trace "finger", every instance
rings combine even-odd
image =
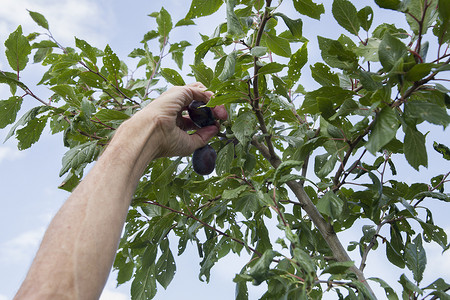
[[[186,86],[196,87],[206,89],[206,87],[200,82],[194,82],[189,84]]]
[[[195,149],[194,150],[202,147],[206,145],[209,141],[211,139],[217,134],[219,130],[217,126],[211,125],[212,126],[208,126],[198,129],[194,134],[190,135],[192,142],[193,145]]]
[[[198,128],[198,126],[188,117],[180,116],[182,117],[177,118],[177,126],[181,129],[185,131],[192,130],[197,130]]]
[[[207,89],[203,87],[189,87],[190,90],[192,94],[192,98],[189,102],[188,104],[194,100],[200,101],[206,103],[208,102],[213,95],[213,92],[205,90]]]
[[[213,109],[212,110],[212,111],[216,119],[225,120],[228,118],[228,114],[224,106],[222,105],[211,108]]]

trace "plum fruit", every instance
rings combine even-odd
[[[195,150],[192,157],[192,162],[194,170],[197,174],[202,175],[208,175],[213,172],[213,171],[215,167],[215,163],[217,156],[216,151],[209,145],[207,145],[203,147]]]
[[[194,124],[201,128],[202,127],[208,126],[210,125],[214,125],[216,121],[210,108],[208,107],[200,107],[206,104],[202,102],[194,100],[189,105],[187,109],[190,117]]]
[[[209,144],[203,147],[195,150],[192,157],[192,162],[194,170],[197,174],[202,175],[208,175],[214,171],[217,155],[214,149]],[[187,108],[189,116],[196,126],[201,128],[206,126],[215,125],[216,123],[215,119],[211,110],[209,107],[204,107],[204,102],[193,100]]]

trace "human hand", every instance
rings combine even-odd
[[[148,140],[145,147],[150,148],[154,153],[153,157],[185,156],[189,155],[195,150],[206,145],[209,140],[218,133],[219,128],[217,123],[214,125],[199,128],[192,122],[188,116],[183,116],[182,113],[193,100],[195,100],[207,103],[213,94],[212,92],[206,90],[205,86],[200,83],[194,83],[184,86],[176,86],[171,88],[162,94],[134,116],[132,119],[141,120],[145,124],[152,127],[152,136]],[[211,109],[215,118],[225,120],[227,117],[227,112],[223,106],[218,106]],[[185,130],[194,130],[195,128],[196,132],[192,134],[188,134]]]

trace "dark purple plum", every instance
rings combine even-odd
[[[210,125],[214,125],[216,121],[210,108],[208,107],[200,107],[206,104],[202,102],[194,100],[189,105],[187,110],[190,117],[194,124],[201,128],[202,127],[208,126]]]
[[[202,175],[208,175],[213,172],[213,171],[215,167],[215,163],[217,156],[216,151],[209,145],[207,145],[194,151],[192,158],[192,162],[194,170],[197,174]]]

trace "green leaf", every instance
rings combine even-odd
[[[442,278],[439,278],[432,283],[423,289],[431,289],[443,291],[446,291],[450,289],[450,284],[446,283]]]
[[[427,63],[422,63],[414,65],[407,73],[406,72],[405,78],[410,81],[418,81],[420,80],[429,74],[430,74],[433,64]]]
[[[40,118],[35,118],[29,121],[26,126],[16,131],[16,137],[18,141],[18,149],[23,150],[29,148],[32,144],[36,143],[39,139],[46,125],[47,121],[47,117]]]
[[[364,57],[364,61],[368,61],[377,62],[379,61],[379,52],[378,54],[379,46],[382,40],[375,38],[369,38],[366,44],[365,45],[361,43],[355,51],[356,54],[360,56]]]
[[[324,274],[328,273],[329,274],[342,274],[346,272],[347,270],[353,266],[354,266],[354,262],[352,261],[346,261],[344,262],[335,262],[331,263],[323,269],[321,275]]]
[[[357,15],[360,23],[360,25],[365,31],[369,31],[370,28],[372,24],[373,18],[374,15],[373,10],[370,6],[367,6],[358,11]]]
[[[318,104],[320,98],[328,99],[332,103],[334,108],[340,106],[346,99],[351,99],[354,93],[352,91],[346,90],[338,86],[324,86],[315,91],[309,92],[306,94],[304,102],[302,104],[301,111],[305,113],[315,114],[320,112]]]
[[[293,20],[286,16],[285,14],[281,13],[275,13],[274,16],[279,16],[281,17],[291,33],[295,38],[300,39],[302,38],[302,31],[303,23],[301,19]]]
[[[203,42],[195,48],[195,65],[199,64],[212,47],[220,45],[224,42],[223,41],[221,37],[217,37],[210,39]]]
[[[303,162],[301,161],[293,160],[289,160],[281,163],[276,170],[273,177],[274,184],[284,175],[290,174],[292,169],[295,168],[301,167],[303,164]]]
[[[223,148],[221,148],[217,155],[216,164],[216,169],[215,167],[216,172],[219,176],[230,171],[232,162],[234,159],[234,143],[231,142],[226,144]],[[227,191],[225,189],[224,193]]]
[[[59,176],[61,176],[71,169],[75,169],[82,165],[82,164],[89,163],[95,160],[98,154],[99,154],[99,150],[97,146],[97,141],[92,141],[76,146],[69,150],[65,153],[62,159],[62,168],[60,172]]]
[[[328,191],[322,198],[320,198],[316,206],[320,213],[324,214],[328,216],[332,219],[337,219],[342,216],[341,215],[343,211],[344,206],[344,202],[333,192],[332,191]]]
[[[13,96],[6,100],[0,100],[0,129],[4,128],[8,125],[13,123],[16,120],[17,114],[21,107],[23,100],[23,98],[17,96]]]
[[[25,92],[28,88],[28,87],[17,79],[17,74],[15,74],[10,72],[6,72],[0,71],[0,83],[8,84],[10,86],[11,92],[13,95],[16,91],[17,87],[18,86],[24,90]]]
[[[191,19],[210,15],[217,11],[222,5],[223,4],[223,0],[193,0],[190,7],[189,11],[186,16],[185,19]]]
[[[161,74],[167,81],[168,82],[175,86],[184,86],[185,84],[185,82],[180,74],[176,71],[172,69],[168,68],[162,68],[160,71]]]
[[[227,24],[227,33],[232,36],[237,38],[241,37],[245,34],[242,28],[242,26],[239,20],[234,11],[235,5],[236,7],[237,1],[235,0],[227,0],[226,3],[226,12],[227,18],[226,16]]]
[[[318,36],[319,47],[321,51],[321,55],[325,63],[327,63],[330,67],[337,68],[345,70],[353,70],[357,68],[358,64],[357,58],[353,50],[350,50],[337,40],[334,40]]]
[[[233,51],[226,57],[223,69],[221,73],[218,77],[219,80],[221,81],[225,81],[227,80],[234,75],[235,71],[235,67],[236,63],[237,52],[235,51]]]
[[[182,19],[178,21],[175,25],[175,27],[185,26],[194,25],[195,25],[195,22],[193,20],[189,19]]]
[[[395,249],[394,248],[390,242],[386,242],[386,256],[391,263],[400,268],[404,268],[405,266],[405,262],[403,256]]]
[[[241,113],[236,119],[233,125],[232,126],[232,130],[236,137],[239,141],[241,144],[245,145],[251,140],[252,136],[256,129],[257,120],[254,114],[253,113],[248,111],[248,112]]]
[[[450,1],[448,0],[439,0],[438,5],[438,12],[440,16],[443,21],[449,21],[450,19]]]
[[[32,120],[35,119],[38,114],[42,111],[48,109],[48,107],[46,106],[39,106],[31,109],[27,112],[13,125],[8,134],[5,138],[5,142],[6,141],[13,135],[18,127],[26,124]]]
[[[379,7],[387,9],[396,10],[399,8],[401,4],[401,0],[375,0],[375,2]]]
[[[248,300],[248,291],[247,282],[244,280],[238,280],[238,279],[240,275],[238,274],[237,274],[234,280],[236,282],[235,295],[235,300]]]
[[[384,37],[379,46],[379,59],[385,71],[388,72],[404,57],[408,54],[408,50],[403,42],[389,34],[385,34]]]
[[[170,15],[164,7],[162,7],[157,17],[156,16],[156,20],[158,27],[158,32],[161,37],[168,37],[169,34],[173,27],[172,20]]]
[[[51,87],[50,89],[56,93],[58,95],[64,98],[67,103],[74,107],[80,107],[81,103],[81,101],[78,97],[74,90],[73,86],[66,84],[62,84],[60,85],[56,85]]]
[[[158,38],[159,33],[155,30],[152,30],[148,31],[148,32],[144,34],[143,41],[142,39],[141,43],[144,43],[156,38],[157,36]]]
[[[423,0],[411,0],[406,2],[407,6],[406,8],[408,13],[404,15],[406,15],[406,19],[412,31],[416,34],[420,34],[424,35],[432,24],[434,22],[436,14],[436,10],[431,8],[430,6],[436,6],[437,2],[436,0],[431,0],[426,2]],[[417,20],[420,20],[420,25],[419,23]]]
[[[405,274],[402,274],[400,277],[399,283],[402,285],[407,294],[410,294],[412,291],[421,295],[423,294],[423,290],[413,283],[407,278]]]
[[[155,265],[150,266],[152,267],[146,268],[139,268],[136,272],[133,281],[131,285],[131,300],[143,300],[152,299],[156,295],[157,289],[155,274],[156,272]]]
[[[365,147],[370,153],[374,154],[394,138],[397,132],[399,123],[396,114],[392,108],[388,107],[384,107],[377,115],[377,117],[373,129],[372,129]]]
[[[267,249],[263,254],[256,262],[254,266],[249,270],[249,274],[253,279],[253,283],[254,285],[258,285],[260,284],[268,278],[270,265],[271,264],[273,259],[277,254],[278,253],[270,249]]]
[[[318,63],[314,64],[314,66],[310,66],[311,71],[311,75],[315,81],[322,85],[323,86],[339,86],[339,76],[331,71],[331,69],[326,65],[322,63],[318,62]]]
[[[174,276],[176,271],[176,267],[173,255],[170,249],[171,248],[167,248],[162,254],[159,258],[156,264],[156,278],[159,283],[166,289],[172,280]]]
[[[434,103],[422,101],[407,101],[405,110],[408,116],[417,117],[427,121],[432,124],[441,125],[445,128],[450,122],[450,117],[448,114],[446,109]]]
[[[248,186],[246,185],[242,185],[238,187],[233,189],[224,190],[222,194],[222,198],[225,200],[235,199],[236,198],[242,193],[248,189]],[[242,202],[240,199],[239,202]]]
[[[251,219],[253,213],[257,211],[260,206],[260,202],[261,200],[259,199],[257,194],[253,192],[244,192],[235,202],[235,210],[241,212],[244,216],[247,219]],[[235,189],[240,191],[248,189],[246,188],[248,187],[244,185],[239,188]],[[243,188],[241,187],[245,187],[245,189]]]
[[[242,103],[247,102],[245,97],[242,93],[236,92],[230,92],[232,93],[227,93],[215,96],[208,102],[206,106],[211,107],[231,103]]]
[[[366,279],[371,280],[379,283],[380,285],[384,290],[388,300],[397,300],[399,299],[393,288],[383,280],[381,278],[372,277]]]
[[[405,258],[407,266],[413,273],[414,280],[419,284],[423,278],[423,273],[425,269],[427,261],[425,251],[422,245],[422,238],[420,234],[411,242],[407,244],[405,250]]]
[[[265,33],[261,41],[262,44],[266,46],[275,54],[284,57],[288,57],[288,59],[291,55],[291,49],[289,41],[286,39],[273,34],[267,33]]]
[[[299,13],[310,17],[315,19],[320,20],[320,17],[325,11],[323,4],[317,4],[315,3],[311,0],[294,0],[294,7]]]
[[[449,160],[450,160],[450,149],[446,146],[442,144],[435,142],[433,143],[433,147],[435,150],[443,155],[444,159]]]
[[[434,241],[439,245],[441,246],[444,251],[449,249],[449,247],[447,243],[447,234],[442,228],[431,223],[431,224],[423,221],[416,217],[415,219],[418,221],[421,226],[423,230],[423,239],[428,242],[433,241]]]
[[[41,14],[37,12],[35,12],[28,10],[29,13],[33,20],[40,26],[48,30],[49,30],[49,26],[47,21],[45,17]]]
[[[250,53],[254,56],[259,57],[266,55],[267,51],[267,47],[259,46],[257,46],[252,48]]]
[[[275,62],[271,62],[261,67],[258,72],[258,75],[262,75],[276,73],[281,72],[286,65]]]
[[[28,56],[31,52],[31,47],[29,43],[27,38],[22,34],[22,27],[19,25],[17,29],[12,33],[10,34],[8,38],[5,42],[6,51],[5,52],[8,62],[11,68],[15,71],[20,71],[24,69],[28,62]]]
[[[72,172],[70,172],[64,179],[58,187],[60,189],[70,192],[72,192],[79,183],[81,179],[77,175]]]
[[[201,63],[194,65],[190,65],[191,68],[197,81],[201,82],[202,83],[207,87],[209,87],[214,76],[214,73],[212,69],[208,67],[202,62]]]
[[[332,12],[334,17],[338,23],[338,24],[351,33],[357,36],[360,28],[360,25],[358,16],[357,11],[354,5],[350,1],[346,0],[334,0],[332,6]]]
[[[289,67],[288,72],[288,77],[289,79],[292,83],[292,85],[298,81],[301,75],[301,70],[306,63],[308,59],[307,47],[307,43],[304,43],[301,48],[294,53],[289,61],[288,66]]]
[[[121,65],[120,61],[118,57],[112,50],[108,44],[105,48],[104,52],[103,63],[107,70],[109,74],[109,79],[114,82],[116,82],[120,79],[118,75]]]
[[[421,199],[427,197],[433,198],[436,199],[447,202],[450,202],[450,197],[448,196],[444,193],[427,191],[422,191],[424,192],[420,192],[415,195],[414,195],[413,199]]]
[[[361,83],[364,88],[365,89],[369,91],[376,91],[381,88],[382,88],[382,84],[380,81],[376,81],[373,77],[378,75],[376,74],[360,70],[359,71],[358,69],[357,74],[359,77]]]
[[[425,144],[425,136],[414,127],[407,126],[405,130],[404,146],[404,150],[405,156],[408,162],[414,169],[419,170],[419,166],[423,166],[428,167],[428,159],[427,152]]]
[[[116,120],[125,120],[129,118],[130,118],[130,116],[123,112],[115,110],[109,109],[102,109],[92,116],[94,117],[93,118],[98,120],[102,122],[106,122]]]
[[[104,53],[100,50],[92,46],[85,41],[81,39],[75,38],[75,45],[82,51],[82,55],[88,58],[93,64],[97,64],[97,57],[102,56]]]
[[[315,161],[314,170],[316,175],[320,178],[324,178],[333,170],[335,165],[337,161],[337,155],[335,154],[331,155],[331,156],[327,153],[324,154],[315,156]]]

